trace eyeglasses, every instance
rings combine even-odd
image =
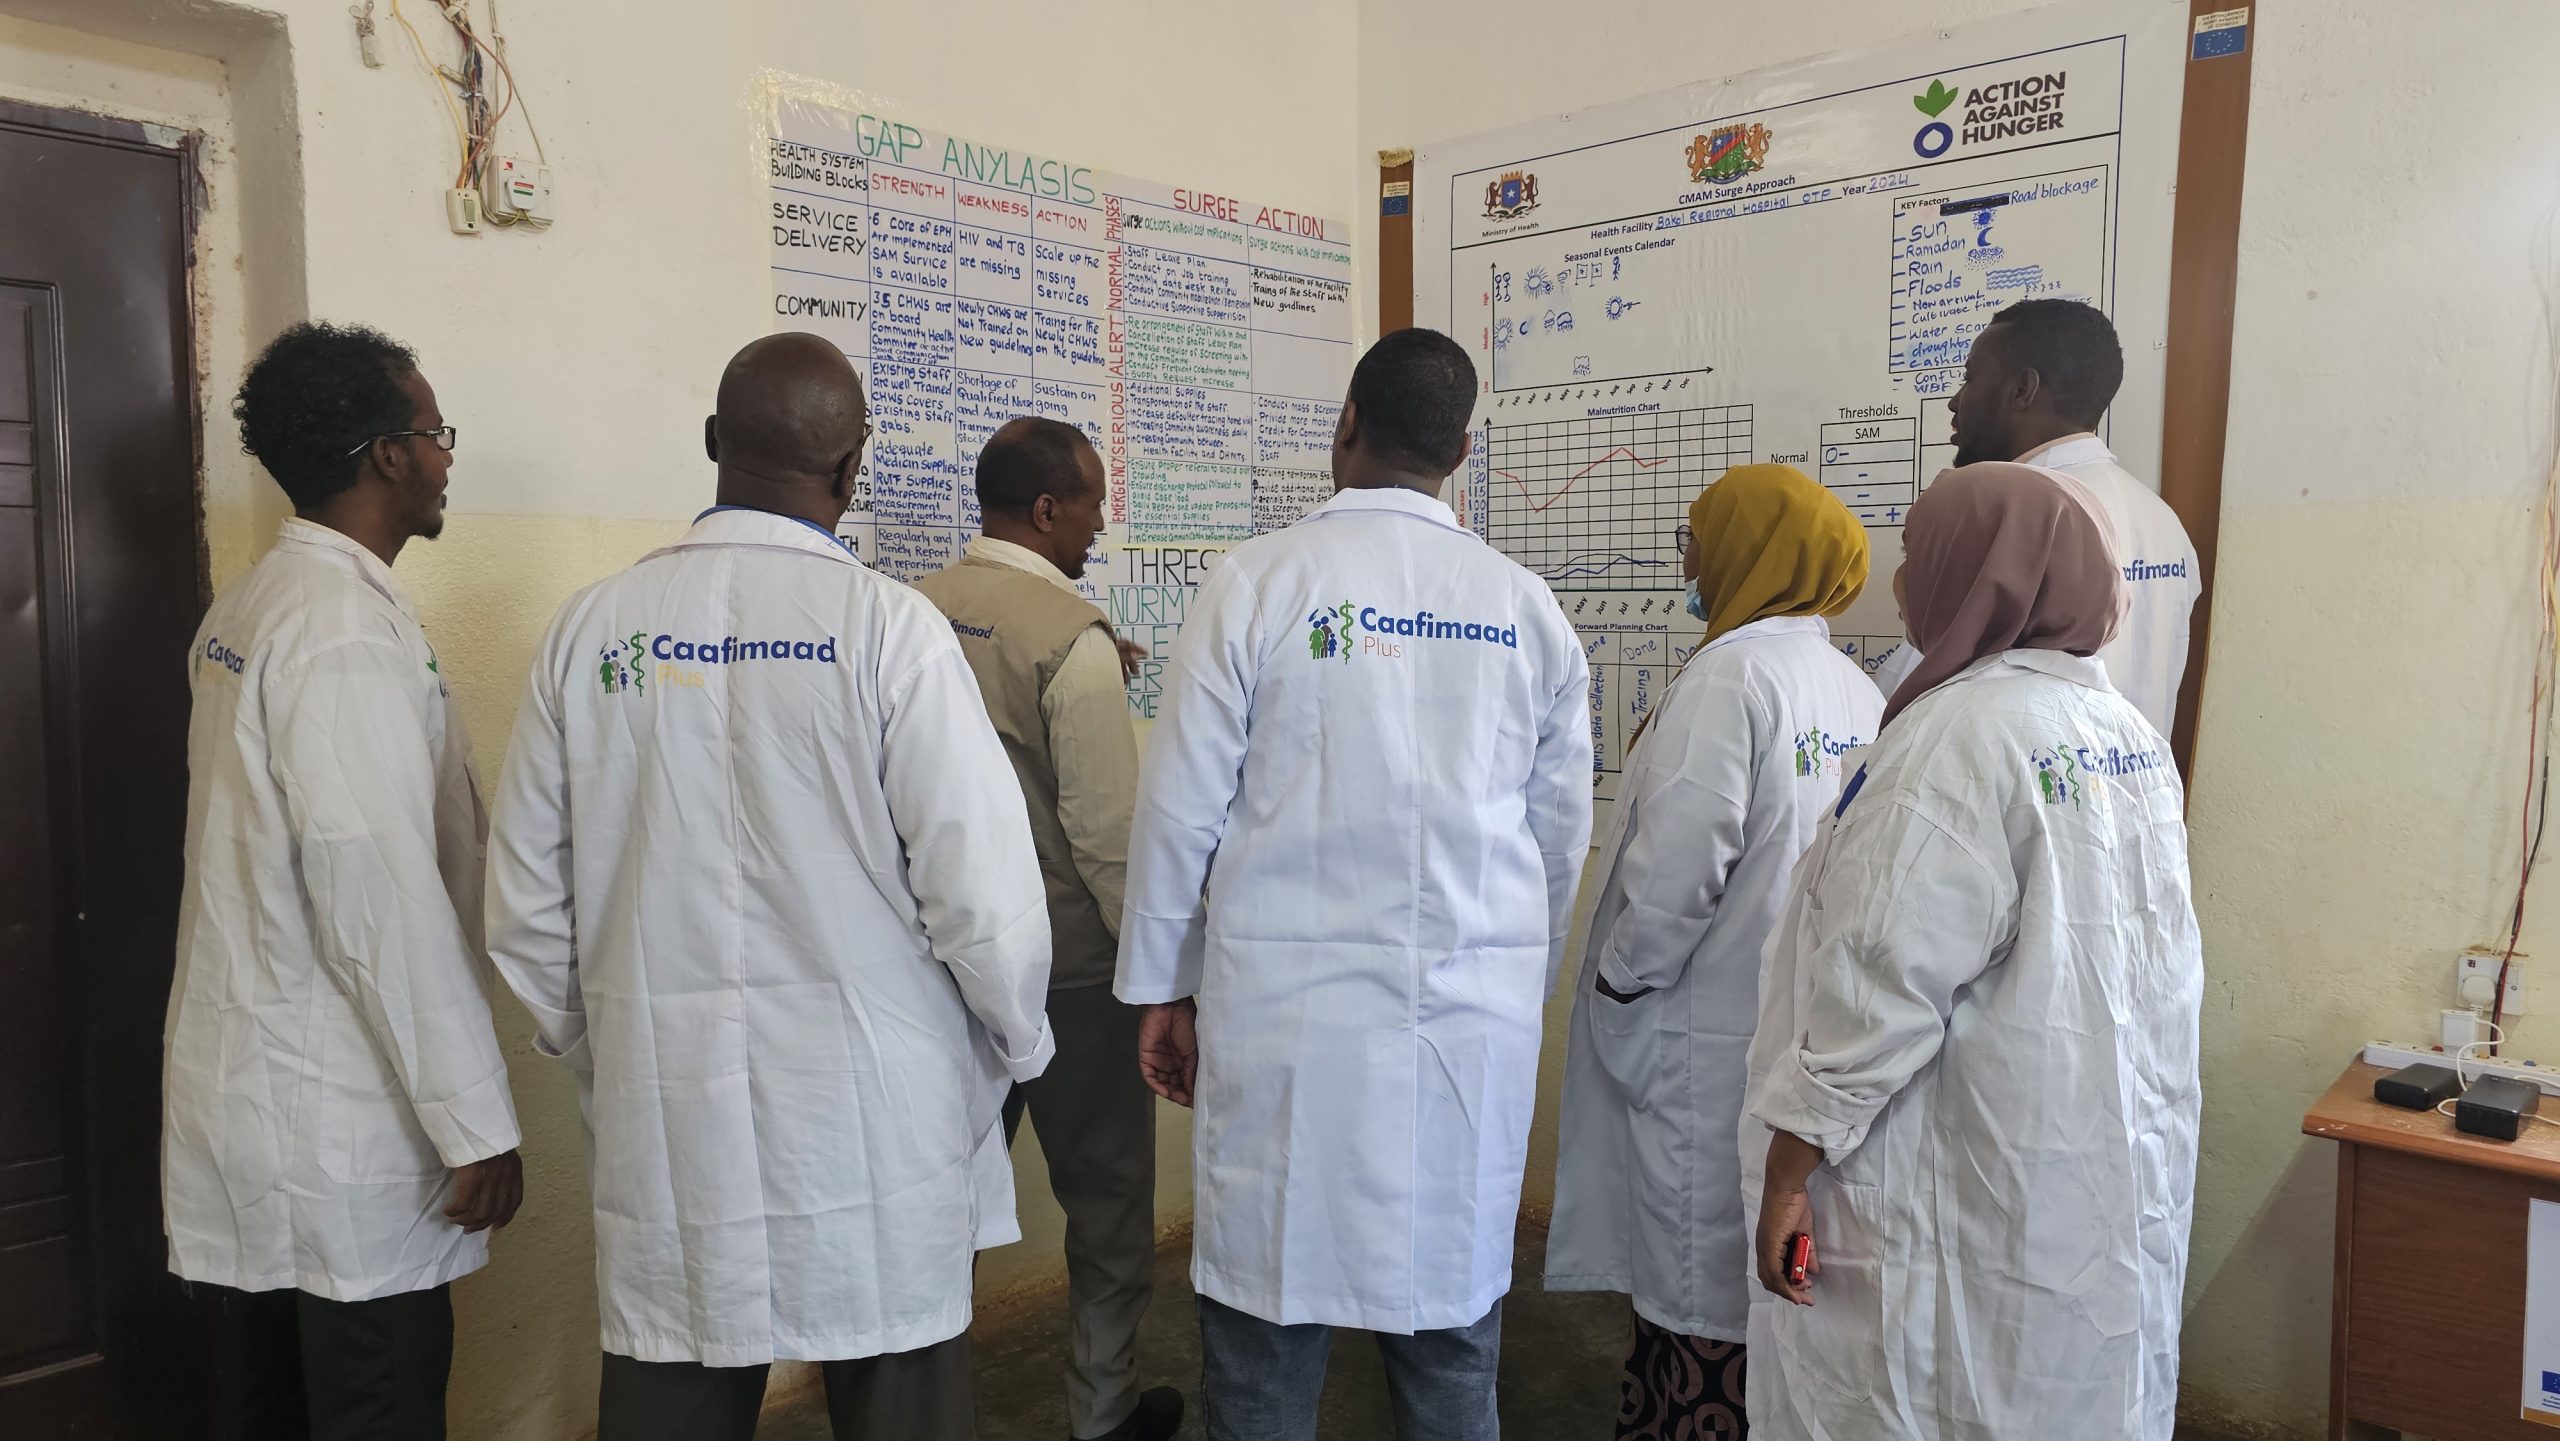
[[[360,454],[377,441],[417,436],[431,437],[439,449],[450,453],[456,448],[457,432],[454,426],[448,425],[433,429],[406,429],[383,433],[369,438],[344,454],[349,458]]]

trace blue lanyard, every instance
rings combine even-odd
[[[1868,775],[1867,767],[1863,763],[1860,769],[1844,789],[1835,808],[1834,816],[1835,820],[1841,818],[1850,804],[1855,799]]]

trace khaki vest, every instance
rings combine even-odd
[[[913,583],[948,619],[981,689],[986,708],[1020,781],[1046,890],[1053,938],[1052,989],[1111,983],[1116,967],[1116,945],[1098,904],[1082,880],[1058,814],[1058,783],[1039,702],[1073,646],[1089,628],[1110,629],[1104,612],[1038,575],[973,556]]]

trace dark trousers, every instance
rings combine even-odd
[[[975,1441],[976,1433],[968,1338],[965,1334],[908,1352],[822,1363],[832,1435],[836,1441]],[[597,1441],[753,1441],[769,1372],[769,1366],[711,1367],[689,1362],[651,1363],[606,1352],[603,1361]]]
[[[226,1310],[225,1360],[220,1394],[212,1400],[222,1418],[216,1434],[266,1441],[445,1441],[445,1392],[451,1364],[453,1328],[449,1286],[357,1302],[339,1302],[291,1290],[236,1295]]]
[[[1057,1050],[1044,1075],[1013,1087],[1003,1113],[1009,1145],[1026,1109],[1038,1134],[1053,1194],[1065,1215],[1070,1347],[1065,1375],[1071,1436],[1097,1438],[1124,1423],[1139,1403],[1135,1339],[1151,1297],[1154,1260],[1155,1099],[1142,1078],[1137,1055],[1138,1008],[1118,1001],[1107,984],[1052,990],[1046,1001]]]
[[[1745,1441],[1749,1434],[1745,1396],[1747,1349],[1744,1345],[1686,1336],[1664,1329],[1637,1315],[1621,1393],[1621,1408],[1615,1433],[1616,1441]]]
[[[1203,1397],[1209,1441],[1313,1441],[1334,1328],[1319,1324],[1279,1325],[1201,1296],[1197,1302],[1202,1343]],[[1400,1441],[1499,1441],[1496,1389],[1501,1325],[1500,1301],[1474,1325],[1405,1335],[1376,1333]]]

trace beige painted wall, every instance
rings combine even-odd
[[[2453,953],[2503,936],[2515,885],[2534,630],[2534,505],[2551,455],[2555,366],[2551,309],[2560,178],[2543,153],[2560,126],[2560,98],[2542,77],[2560,46],[2560,9],[2526,0],[2447,7],[2360,1],[2282,7],[2256,61],[2214,650],[2191,815],[2198,901],[2209,941],[2206,1124],[2186,1349],[2188,1392],[2199,1408],[2312,1430],[2324,1410],[2334,1166],[2330,1147],[2297,1136],[2298,1113],[2362,1039],[2425,1035],[2449,997]],[[2560,1060],[2560,972],[2543,970],[2513,1052]],[[2547,875],[2524,947],[2555,955]]]
[[[2560,8],[2530,0],[2292,0],[2258,7],[2226,491],[2212,661],[2191,807],[2195,888],[2208,944],[2205,1119],[2190,1278],[2184,1381],[2190,1411],[2249,1431],[2311,1436],[2324,1414],[2334,1158],[2297,1134],[2301,1115],[2365,1039],[2430,1036],[2461,947],[2501,938],[2514,887],[2535,595],[2532,519],[2552,436],[2553,344],[2545,333],[2560,179],[2546,156],[2560,101],[2544,74],[2560,48]],[[1747,7],[1632,0],[1583,7],[1565,24],[1535,0],[1406,0],[1362,6],[1362,53],[1399,62],[1362,71],[1361,154],[1402,146],[2024,7],[2005,0],[1853,0]],[[1529,1195],[1550,1194],[1562,1004],[1552,1014]],[[2558,1060],[2560,990],[2543,989],[2513,1032],[2517,1053]],[[2548,905],[2536,905],[2525,948],[2554,954]]]
[[[919,123],[1148,177],[1254,195],[1314,213],[1348,214],[1361,192],[1344,159],[1352,144],[1351,0],[1293,5],[1288,25],[1239,0],[971,0],[914,8],[830,0],[757,0],[707,10],[690,0],[503,5],[507,33],[560,185],[561,221],[547,234],[448,235],[439,194],[454,162],[443,111],[381,3],[381,70],[361,66],[345,0],[261,0],[254,12],[224,0],[0,0],[0,97],[147,119],[207,134],[207,235],[198,274],[207,528],[216,585],[232,580],[264,550],[285,507],[239,446],[227,407],[247,354],[291,317],[366,320],[415,346],[461,439],[445,538],[411,547],[399,566],[453,679],[487,779],[496,772],[536,636],[565,595],[681,532],[684,517],[638,496],[711,485],[698,431],[725,356],[772,325],[748,81],[769,66],[864,91]],[[521,1012],[501,1002],[501,1027],[526,1133],[528,1202],[485,1271],[459,1285],[452,1428],[476,1441],[550,1441],[593,1427],[596,1325],[581,1126],[566,1075],[533,1054]],[[1016,1153],[1025,1241],[981,1258],[980,1303],[1060,1279],[1063,1219],[1049,1198],[1034,1134]],[[1188,1225],[1190,1174],[1186,1114],[1166,1107],[1159,1137],[1161,1226]],[[432,35],[428,0],[407,0],[413,19]]]
[[[0,95],[136,115],[211,135],[203,329],[208,511],[217,580],[252,560],[280,511],[223,415],[248,339],[302,311],[375,321],[418,345],[464,440],[448,537],[403,559],[493,770],[534,636],[560,597],[675,533],[616,499],[624,477],[700,471],[693,436],[721,356],[767,324],[744,96],[749,71],[776,64],[904,99],[922,120],[1173,180],[1236,185],[1365,222],[1373,152],[2019,7],[2006,0],[1833,0],[1780,7],[1612,0],[1557,18],[1532,0],[1325,0],[1281,25],[1241,2],[970,0],[913,14],[846,0],[756,0],[707,25],[677,0],[506,8],[562,181],[564,220],[549,236],[446,237],[433,197],[444,141],[433,98],[387,32],[385,71],[359,66],[342,0],[269,0],[277,26],[214,0],[0,0]],[[2208,1104],[2190,1296],[2187,1390],[2197,1412],[2308,1435],[2323,1402],[2331,1158],[2295,1133],[2300,1111],[2366,1036],[2422,1034],[2443,999],[2453,951],[2497,933],[2513,868],[2531,633],[2531,505],[2551,436],[2551,347],[2542,325],[2560,180],[2542,154],[2560,119],[2545,60],[2560,50],[2560,9],[2529,0],[2296,0],[2260,11],[2216,647],[2193,799],[2196,882],[2209,940]],[[532,1197],[491,1270],[462,1287],[456,1433],[504,1440],[577,1436],[592,1417],[594,1318],[580,1138],[564,1077],[532,1056],[511,1009],[506,1033],[526,1127]],[[1026,1244],[988,1257],[987,1291],[1054,1275],[1056,1220],[1025,1148]],[[1188,1210],[1187,1155],[1179,1123],[1165,1127],[1167,1221]],[[1553,1184],[1552,1090],[1532,1144],[1532,1203]],[[116,43],[22,24],[24,14],[115,32]],[[2522,1051],[2560,1038],[2538,1015],[2515,1027]],[[1206,64],[1220,50],[1255,52],[1258,66]],[[2538,912],[2527,948],[2558,954]]]

